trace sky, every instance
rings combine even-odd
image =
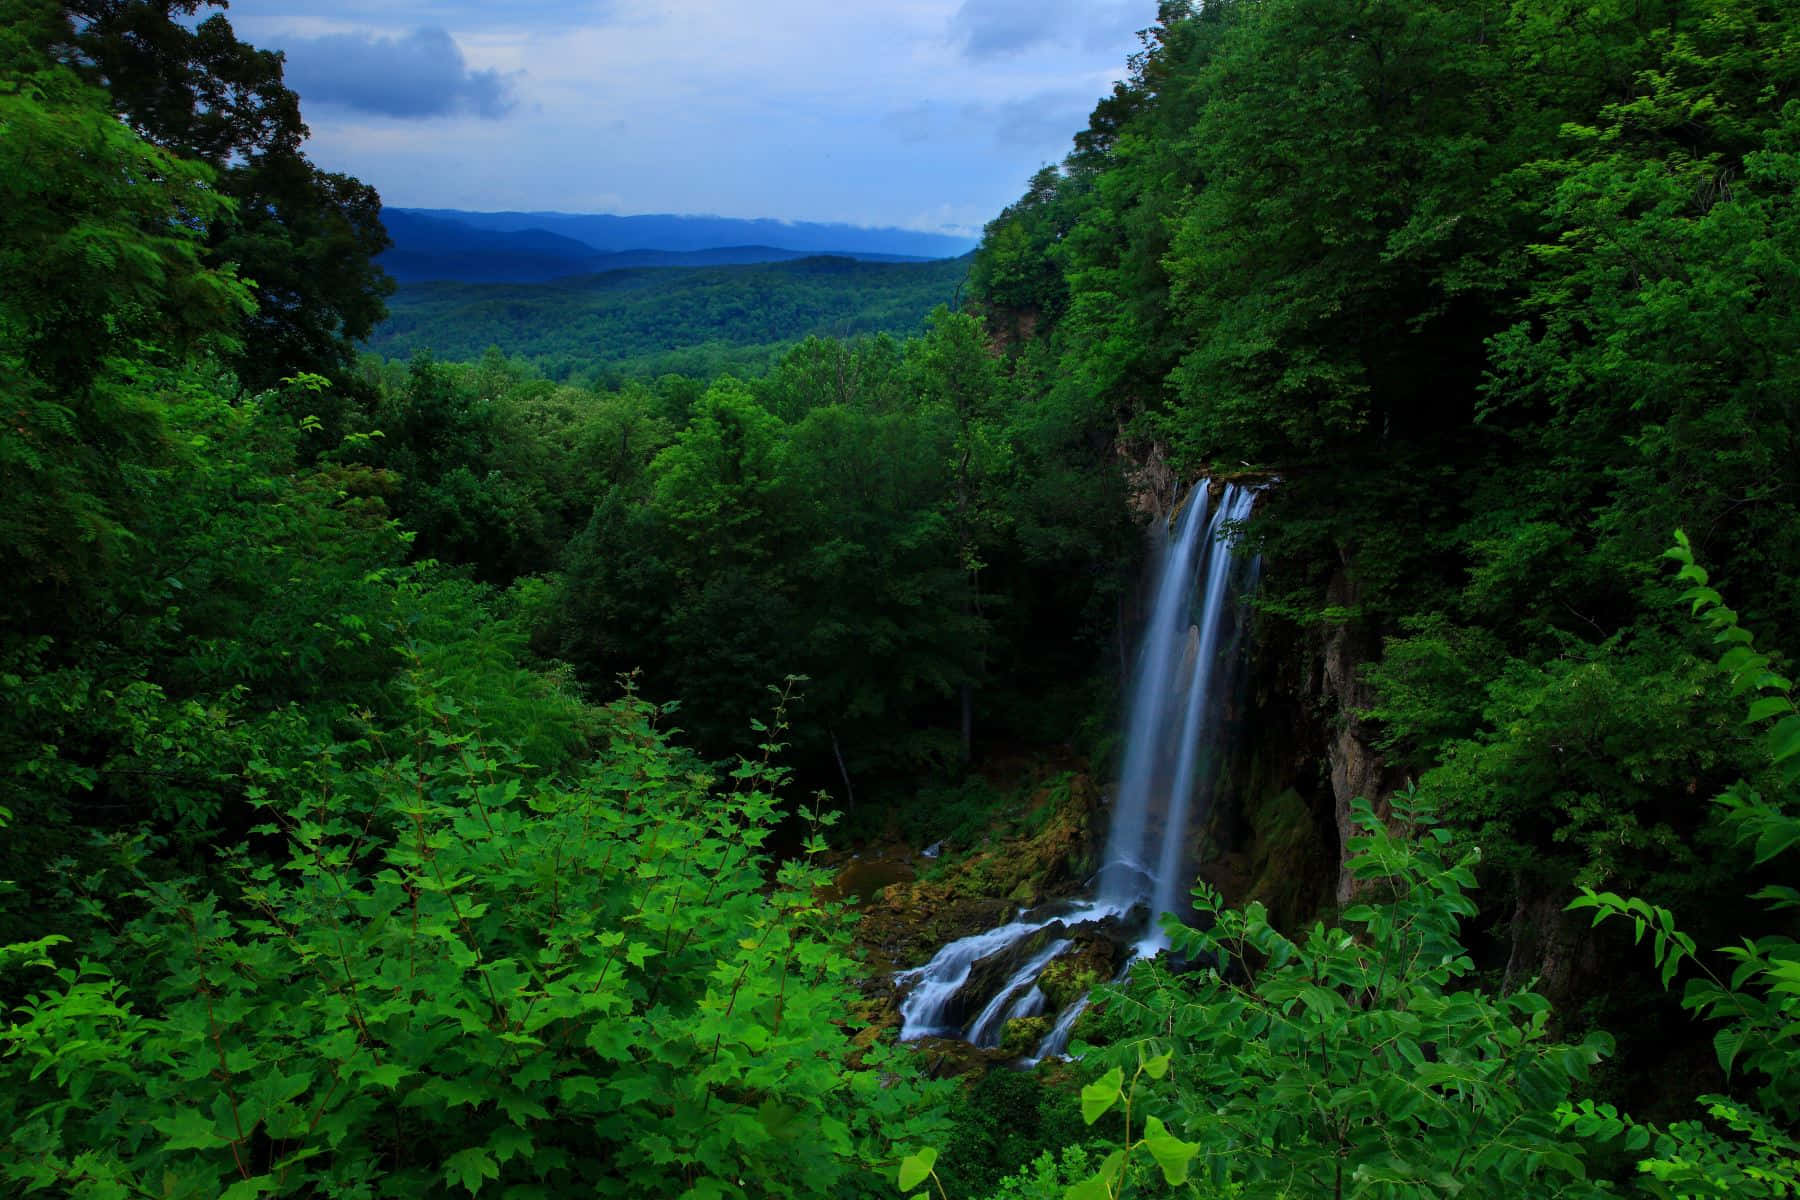
[[[708,214],[888,226],[970,235],[1022,194],[1033,171],[1060,159],[1139,45],[1136,33],[1155,19],[1153,0],[466,0],[231,0],[227,16],[242,40],[287,54],[287,81],[301,97],[315,163],[371,182],[389,205],[477,210]]]

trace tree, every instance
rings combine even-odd
[[[979,322],[969,315],[952,313],[941,306],[933,313],[914,359],[921,417],[945,424],[947,435],[949,492],[941,501],[966,578],[959,606],[963,621],[985,625],[982,574],[1004,510],[997,502],[1010,461],[1010,448],[997,418],[1002,394],[999,373]],[[974,689],[986,673],[985,647],[978,644],[972,661],[966,663],[960,684],[962,757],[966,764],[973,756]]]
[[[1716,972],[1666,907],[1586,887],[1569,909],[1593,911],[1595,926],[1609,919],[1630,922],[1640,944],[1647,933],[1664,988],[1686,972],[1682,1007],[1717,1024],[1713,1045],[1720,1069],[1729,1080],[1737,1071],[1737,1091],[1753,1086],[1754,1102],[1724,1094],[1698,1096],[1707,1118],[1675,1122],[1664,1129],[1634,1121],[1611,1104],[1564,1104],[1558,1112],[1565,1126],[1599,1142],[1617,1141],[1642,1156],[1637,1165],[1657,1195],[1755,1197],[1789,1197],[1800,1193],[1800,1141],[1793,1136],[1800,1109],[1800,942],[1783,929],[1781,914],[1800,908],[1800,890],[1780,882],[1763,887],[1748,898],[1763,902],[1764,920],[1775,928],[1718,949]],[[1677,532],[1675,547],[1666,553],[1680,565],[1679,579],[1691,584],[1682,597],[1725,649],[1718,663],[1740,703],[1747,699],[1744,723],[1757,730],[1758,786],[1740,779],[1714,799],[1735,842],[1752,852],[1756,867],[1792,856],[1800,841],[1800,816],[1793,801],[1800,796],[1800,718],[1792,681],[1778,674],[1697,562],[1687,535]]]
[[[676,1197],[843,1196],[880,1188],[872,1168],[888,1157],[887,1141],[936,1133],[935,1099],[893,1049],[874,1048],[855,1066],[845,1023],[853,970],[842,906],[821,899],[826,872],[797,858],[775,866],[765,850],[780,817],[774,740],[718,784],[660,733],[661,712],[629,696],[604,714],[604,747],[590,766],[561,781],[540,778],[464,713],[481,700],[418,668],[407,679],[413,710],[400,726],[362,730],[377,753],[329,741],[309,760],[252,767],[262,837],[285,847],[270,860],[233,850],[228,890],[129,868],[112,882],[140,914],[89,940],[73,964],[42,939],[0,947],[0,967],[31,972],[40,989],[0,1031],[0,1077],[13,1108],[0,1174],[12,1187],[92,1194],[379,1196],[467,1193]]]
[[[1165,918],[1174,951],[1199,968],[1178,976],[1156,961],[1135,967],[1129,989],[1105,994],[1106,1021],[1129,1034],[1097,1056],[1110,1068],[1082,1090],[1083,1112],[1090,1124],[1122,1104],[1121,1144],[1070,1198],[1114,1198],[1153,1161],[1167,1184],[1195,1195],[1276,1194],[1292,1197],[1584,1196],[1604,1194],[1587,1176],[1578,1142],[1564,1133],[1555,1112],[1610,1049],[1610,1038],[1594,1033],[1575,1046],[1551,1040],[1549,1002],[1527,989],[1499,996],[1459,983],[1475,971],[1459,937],[1459,923],[1477,911],[1468,896],[1478,852],[1459,848],[1428,810],[1401,795],[1387,823],[1359,800],[1350,868],[1371,890],[1371,901],[1342,911],[1337,927],[1319,922],[1300,940],[1272,929],[1260,903],[1230,911],[1205,884],[1194,889],[1200,929]]]
[[[379,220],[380,200],[373,188],[347,176],[320,171],[301,152],[307,133],[295,94],[282,83],[282,56],[239,42],[224,15],[214,14],[191,27],[182,20],[224,0],[63,0],[65,61],[106,90],[116,111],[149,142],[213,167],[220,192],[235,202],[229,213],[212,213],[202,223],[208,265],[235,264],[241,277],[255,285],[258,304],[242,332],[257,351],[231,356],[244,386],[257,391],[307,370],[344,381],[359,341],[385,316],[384,300],[394,286],[372,259],[391,243]]]
[[[165,415],[150,383],[195,352],[236,350],[234,334],[251,306],[242,282],[205,262],[202,228],[226,218],[231,205],[214,190],[212,170],[147,144],[110,117],[105,96],[47,57],[56,32],[53,6],[36,0],[5,0],[0,39],[0,237],[0,402],[7,434],[0,441],[0,483],[12,498],[0,523],[0,562],[11,580],[4,611],[15,620],[47,603],[62,607],[125,541],[136,492],[132,474],[167,458]]]

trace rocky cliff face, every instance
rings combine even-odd
[[[1350,903],[1358,888],[1345,866],[1344,844],[1356,832],[1351,816],[1353,800],[1366,798],[1384,818],[1387,811],[1387,799],[1402,782],[1371,745],[1370,732],[1359,714],[1373,703],[1372,693],[1360,676],[1361,666],[1379,656],[1380,646],[1375,637],[1346,622],[1328,632],[1320,649],[1320,691],[1315,700],[1330,717],[1332,730],[1325,748],[1331,785],[1334,824],[1339,848],[1335,898],[1339,905]],[[1337,571],[1327,586],[1327,608],[1352,609],[1358,600],[1356,584],[1344,569]]]
[[[1389,798],[1406,780],[1374,747],[1374,729],[1360,716],[1376,699],[1360,672],[1382,652],[1379,635],[1348,622],[1309,632],[1278,632],[1266,621],[1253,653],[1243,730],[1246,760],[1225,792],[1236,811],[1220,815],[1208,831],[1214,842],[1201,850],[1203,875],[1235,903],[1263,900],[1279,928],[1294,929],[1328,906],[1352,903],[1363,889],[1347,872],[1345,844],[1355,833],[1351,804],[1363,796],[1385,817]],[[1542,894],[1524,880],[1486,880],[1489,890],[1476,898],[1490,908],[1481,930],[1464,931],[1481,958],[1504,971],[1505,988],[1534,987],[1560,1010],[1575,1011],[1614,967],[1624,967],[1581,915],[1564,912],[1567,893]],[[1354,610],[1359,598],[1353,574],[1341,567],[1329,578],[1322,595],[1327,608]]]
[[[1350,624],[1308,629],[1265,618],[1255,627],[1240,710],[1233,721],[1234,748],[1195,852],[1201,877],[1219,889],[1230,904],[1265,903],[1277,928],[1296,929],[1328,907],[1350,902],[1355,884],[1346,870],[1344,847],[1353,832],[1351,801],[1366,796],[1379,812],[1400,781],[1373,746],[1372,731],[1358,715],[1373,699],[1359,669],[1379,651],[1379,640]],[[1341,569],[1330,578],[1323,600],[1327,606],[1346,609],[1356,605],[1356,586],[1348,572]]]

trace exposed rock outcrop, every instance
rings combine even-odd
[[[1370,801],[1378,816],[1387,817],[1387,800],[1402,781],[1386,764],[1371,744],[1365,724],[1359,714],[1374,703],[1370,687],[1359,677],[1362,665],[1379,657],[1380,643],[1351,620],[1336,625],[1326,639],[1322,650],[1323,700],[1333,714],[1335,730],[1327,746],[1339,855],[1335,897],[1340,906],[1354,899],[1358,885],[1346,869],[1345,844],[1357,831],[1352,818],[1352,802],[1359,797]],[[1353,610],[1358,598],[1356,585],[1347,572],[1339,569],[1327,586],[1327,609]]]

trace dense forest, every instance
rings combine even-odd
[[[724,293],[701,271],[630,271],[635,305],[572,332],[518,316],[532,350],[471,309],[468,334],[392,362],[366,350],[392,295],[374,190],[314,166],[280,57],[245,44],[200,0],[0,0],[0,551],[11,586],[0,603],[0,1194],[64,1196],[889,1196],[924,1188],[941,1197],[1800,1195],[1800,709],[1800,14],[1772,0],[1170,0],[1072,151],[990,224],[972,262],[923,267],[808,259],[755,272],[868,274],[867,308],[913,303],[881,273],[943,271],[953,293],[922,323],[822,328],[770,314],[753,362],[703,356]],[[921,904],[1014,854],[993,839],[1067,834],[1026,792],[1073,804],[1112,769],[1145,524],[1203,476],[1260,485],[1240,545],[1263,558],[1241,722],[1269,786],[1231,801],[1239,831],[1297,830],[1311,891],[1200,882],[1166,953],[1099,989],[1068,1059],[1026,1069],[896,1042],[871,892],[843,886],[850,853],[938,842]],[[624,371],[628,329],[657,351],[696,353]]]
[[[707,380],[729,371],[739,375],[763,374],[790,344],[809,336],[853,337],[883,332],[901,336],[916,331],[933,307],[952,302],[969,270],[968,261],[957,259],[918,263],[859,262],[842,256],[810,256],[787,262],[718,266],[641,266],[604,269],[547,282],[502,285],[447,281],[402,283],[388,303],[389,313],[366,343],[376,353],[405,359],[420,351],[453,360],[475,359],[490,345],[557,381],[576,379],[614,386],[629,379],[650,380],[669,373]]]

